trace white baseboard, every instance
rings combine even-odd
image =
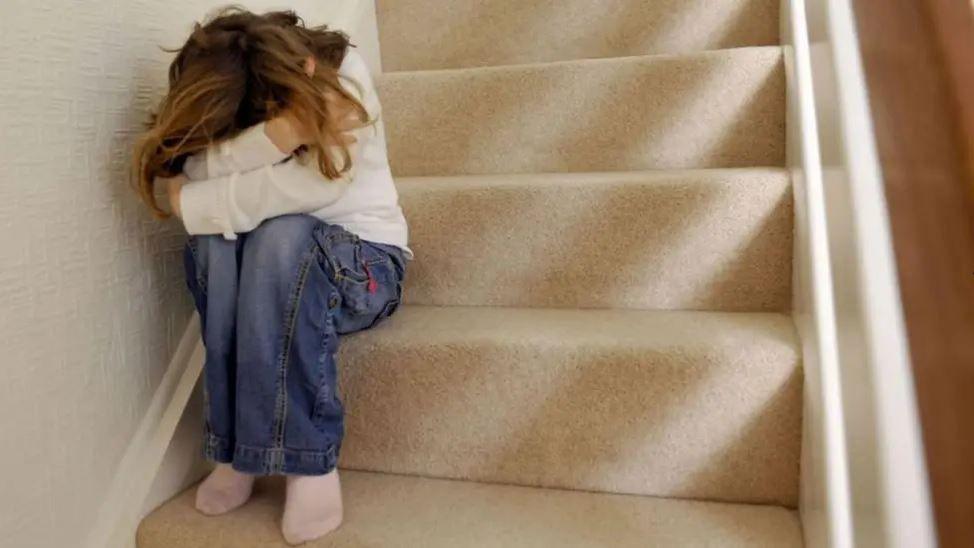
[[[137,525],[142,516],[141,510],[178,425],[202,371],[204,352],[200,339],[199,317],[194,313],[170,363],[135,434],[125,452],[113,481],[99,510],[96,522],[84,545],[90,548],[112,548],[131,545]]]
[[[203,407],[202,386],[199,382],[189,401],[185,411],[173,435],[172,440],[163,458],[152,485],[143,504],[141,515],[143,517],[174,496],[199,480],[213,468],[203,457],[202,437],[203,427]]]

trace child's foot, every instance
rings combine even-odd
[[[282,532],[285,539],[289,544],[296,545],[324,536],[341,525],[343,517],[343,507],[338,472],[335,470],[328,474],[319,476],[288,476],[285,508],[282,523]]]
[[[212,516],[226,513],[244,504],[250,497],[254,481],[254,476],[236,471],[228,464],[220,463],[199,486],[196,493],[196,507],[201,513]]]

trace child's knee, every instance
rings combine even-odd
[[[236,247],[236,242],[232,240],[227,240],[221,235],[195,235],[189,237],[184,253],[184,260],[188,275],[192,271],[203,277],[210,271],[212,266],[228,261],[235,261]]]
[[[320,221],[308,215],[287,215],[267,220],[247,235],[244,245],[244,265],[264,269],[271,269],[292,266],[304,255],[310,252],[314,241],[313,236],[315,227]]]

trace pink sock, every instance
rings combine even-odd
[[[288,544],[297,545],[323,536],[339,527],[343,518],[343,508],[340,484],[337,469],[328,474],[319,476],[288,476],[285,507],[282,523],[282,533]]]
[[[250,497],[254,481],[254,476],[236,471],[228,464],[220,463],[202,483],[198,486],[196,494],[196,508],[202,513],[208,515],[219,515],[230,511],[244,504]]]

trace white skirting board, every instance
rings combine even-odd
[[[172,439],[172,435],[181,419],[202,371],[204,352],[200,339],[199,316],[194,314],[135,434],[129,444],[118,467],[118,471],[99,510],[98,518],[85,543],[87,548],[120,547],[131,545],[138,522],[143,516],[141,510]]]
[[[198,382],[190,398],[182,416],[172,435],[172,439],[156,473],[155,477],[142,505],[141,517],[146,515],[176,494],[198,481],[212,469],[203,457],[202,437],[203,427],[203,409],[202,382]]]

